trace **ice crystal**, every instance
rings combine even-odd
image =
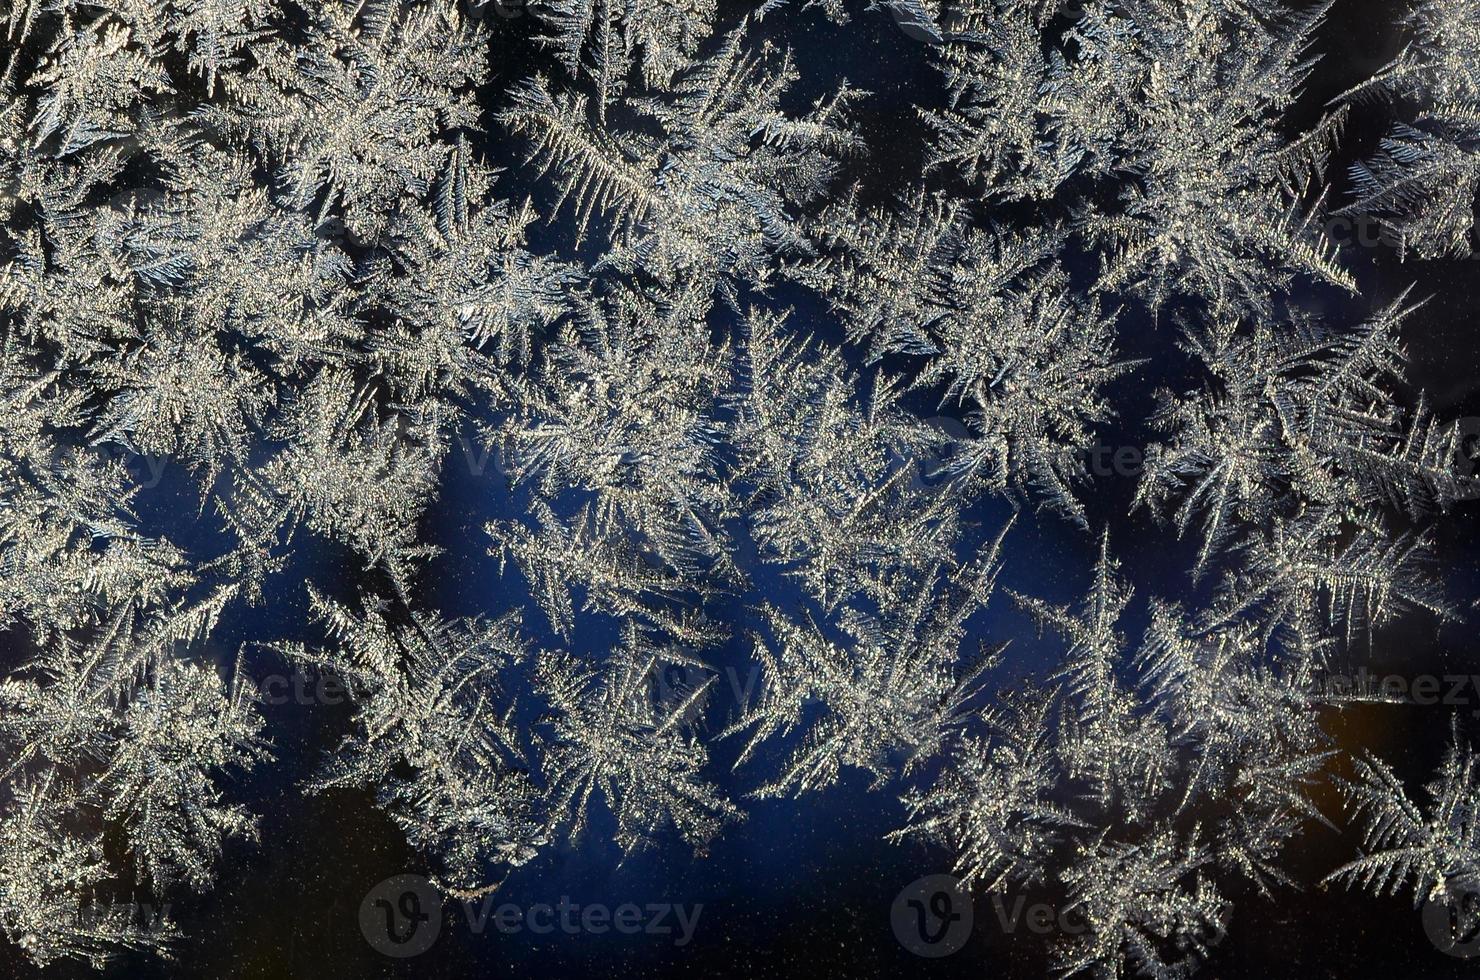
[[[478,896],[609,829],[623,855],[743,833],[746,806],[805,808],[852,779],[905,805],[891,838],[943,853],[970,887],[1055,889],[1090,928],[1051,952],[1064,971],[1182,977],[1213,957],[1234,897],[1300,884],[1287,852],[1321,813],[1319,785],[1346,763],[1326,721],[1347,699],[1323,686],[1328,673],[1380,644],[1393,623],[1438,624],[1462,609],[1436,567],[1450,513],[1477,494],[1464,423],[1405,377],[1424,307],[1333,242],[1327,201],[1382,224],[1401,254],[1433,259],[1469,251],[1480,156],[1475,0],[1422,0],[1399,19],[1408,43],[1376,76],[1312,114],[1304,100],[1330,5],[1248,0],[880,0],[857,15],[838,0],[536,0],[503,25],[455,0],[46,0],[0,5],[0,933],[35,963],[167,952],[180,937],[166,921],[141,922],[133,902],[210,888],[219,866],[256,835],[260,773],[287,771],[251,676],[264,660],[342,678],[349,709],[314,714],[333,747],[303,788],[378,806],[449,895]],[[1396,769],[1365,755],[1343,788],[1367,831],[1366,853],[1328,879],[1447,901],[1476,886],[1474,759],[1457,737],[1425,809],[1409,799]],[[803,30],[854,41],[923,70],[879,98],[857,89],[793,43]],[[1132,490],[1085,465],[1105,441],[1154,434]],[[1372,111],[1386,134],[1373,151],[1343,134],[1349,116]],[[1082,591],[1071,566],[1089,527],[1104,527]],[[749,660],[755,684],[724,700],[716,680]],[[291,608],[306,596],[309,616],[258,616],[256,607]]]
[[[451,887],[467,888],[479,883],[488,862],[519,865],[529,860],[544,837],[534,806],[536,795],[511,717],[514,706],[500,679],[526,655],[516,613],[488,623],[479,620],[448,622],[413,609],[395,618],[371,601],[359,615],[314,593],[314,609],[326,622],[335,647],[321,650],[289,646],[279,648],[291,661],[341,676],[356,707],[355,735],[347,737],[324,772],[311,785],[316,792],[343,786],[375,788],[377,799],[416,847],[437,855],[445,866],[444,877]]]
[[[1407,121],[1395,121],[1373,157],[1352,166],[1357,199],[1344,209],[1347,214],[1375,216],[1403,254],[1410,250],[1420,258],[1467,255],[1474,250],[1474,206],[1480,179],[1480,126],[1474,109],[1480,97],[1480,6],[1472,0],[1425,0],[1413,6],[1402,19],[1408,40],[1398,57],[1350,94],[1355,99],[1382,93],[1400,100],[1413,112]]]
[[[538,679],[551,707],[553,731],[544,744],[551,783],[550,796],[560,826],[573,836],[585,830],[594,798],[601,799],[617,821],[616,843],[626,852],[650,844],[659,830],[670,826],[700,851],[727,821],[738,818],[740,812],[699,775],[707,760],[707,750],[691,728],[694,706],[702,701],[714,678],[696,688],[675,705],[651,697],[653,670],[664,663],[704,666],[678,648],[652,644],[634,626],[624,629],[621,644],[602,667],[593,668],[567,656],[554,656],[541,660]]]
[[[1364,855],[1336,870],[1327,879],[1380,893],[1412,888],[1415,907],[1426,901],[1450,901],[1474,890],[1480,881],[1480,778],[1474,753],[1456,728],[1440,769],[1426,788],[1429,807],[1414,802],[1392,768],[1370,754],[1356,761],[1356,779],[1341,784],[1349,811],[1364,824]]]

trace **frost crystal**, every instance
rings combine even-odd
[[[1302,884],[1288,853],[1322,813],[1320,787],[1351,764],[1328,722],[1353,696],[1330,689],[1330,675],[1386,644],[1393,624],[1436,627],[1467,607],[1445,582],[1453,515],[1479,491],[1455,393],[1416,391],[1429,306],[1335,236],[1331,216],[1378,222],[1401,259],[1469,253],[1480,164],[1480,8],[1474,0],[1421,0],[1397,20],[1406,42],[1390,65],[1320,109],[1324,4],[1252,0],[879,0],[856,13],[839,0],[533,0],[513,19],[461,0],[16,0],[0,8],[0,936],[37,964],[166,954],[199,938],[135,913],[211,883],[257,835],[266,779],[378,808],[446,894],[468,900],[559,865],[574,848],[705,852],[756,807],[805,809],[860,786],[898,807],[890,834],[978,889],[1043,888],[1089,924],[1045,951],[1066,974],[1184,976],[1216,958],[1232,904]],[[1331,880],[1448,903],[1478,886],[1475,759],[1458,734],[1425,808],[1409,800],[1398,769],[1365,754],[1341,783],[1367,843]],[[286,666],[343,681],[344,711],[268,703],[252,676]],[[888,58],[878,96],[852,86],[798,39],[841,38],[840,57]],[[318,728],[313,774],[274,740],[289,711]],[[1115,481],[1087,460],[1148,433],[1143,466]],[[1369,113],[1385,136],[1367,147],[1345,125]]]

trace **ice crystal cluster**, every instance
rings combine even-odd
[[[1472,0],[1420,0],[1401,19],[1407,43],[1390,66],[1294,127],[1326,7],[1270,0],[892,0],[864,11],[837,3],[537,0],[515,21],[454,0],[10,0],[0,5],[0,777],[0,933],[34,962],[159,953],[190,937],[137,927],[127,902],[211,887],[224,856],[258,829],[237,787],[276,758],[251,664],[310,667],[342,678],[353,704],[307,792],[367,791],[450,894],[476,893],[588,832],[597,813],[616,827],[613,854],[737,835],[754,799],[785,797],[797,808],[859,773],[899,819],[892,841],[946,861],[974,889],[1037,885],[1064,894],[1091,927],[1050,954],[1069,974],[1182,976],[1196,969],[1237,914],[1230,897],[1300,888],[1284,857],[1313,825],[1346,820],[1316,805],[1319,786],[1341,785],[1365,851],[1331,879],[1437,898],[1480,883],[1480,775],[1461,733],[1422,808],[1382,759],[1337,751],[1327,671],[1359,659],[1389,622],[1457,617],[1432,566],[1432,521],[1471,495],[1454,421],[1436,417],[1405,381],[1405,330],[1422,296],[1366,298],[1326,218],[1340,212],[1379,220],[1396,255],[1467,254],[1480,175],[1480,6]],[[895,20],[935,73],[913,112],[919,164],[905,186],[868,185],[870,99],[787,36],[825,17],[861,30]],[[1132,589],[1119,552],[1133,543],[1103,527],[1085,454],[1128,424],[1153,433],[1128,505],[1186,557],[1185,580]],[[504,584],[477,615],[450,615],[429,598],[451,520]],[[288,588],[307,595],[311,621],[224,642],[220,623]],[[469,449],[496,458],[506,476],[471,520],[446,488]],[[1349,174],[1330,166],[1351,115],[1377,104],[1394,122]],[[997,586],[1018,565],[1056,560],[1083,592],[1067,603]],[[1060,666],[1024,672],[995,628],[1009,614],[1036,622]],[[740,704],[717,696],[718,665],[737,651],[760,671]],[[1085,564],[1014,545],[1032,525],[1084,543]],[[339,581],[305,553],[353,568],[352,588]]]

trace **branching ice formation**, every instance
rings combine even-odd
[[[838,1],[539,0],[501,29],[455,0],[13,0],[0,6],[0,935],[35,962],[163,953],[191,937],[138,924],[128,900],[210,888],[219,866],[258,832],[244,777],[281,764],[249,669],[263,659],[337,675],[350,693],[348,729],[303,789],[373,798],[451,895],[484,892],[612,820],[619,854],[743,833],[746,801],[779,797],[799,808],[859,772],[899,816],[892,840],[942,853],[974,888],[1034,885],[1063,896],[1090,930],[1050,954],[1066,974],[1187,976],[1238,919],[1229,896],[1294,887],[1285,852],[1323,814],[1312,800],[1344,760],[1325,723],[1342,702],[1322,682],[1401,617],[1432,623],[1459,615],[1432,566],[1436,523],[1477,490],[1458,462],[1464,433],[1407,385],[1405,336],[1422,300],[1363,296],[1353,260],[1325,230],[1330,205],[1380,221],[1400,253],[1429,258],[1469,253],[1480,161],[1480,9],[1473,0],[1421,0],[1401,22],[1409,42],[1394,61],[1299,132],[1289,122],[1311,77],[1327,5],[1241,0],[890,0],[853,13]],[[1475,760],[1459,734],[1424,810],[1382,760],[1364,756],[1343,786],[1366,831],[1365,853],[1330,879],[1437,899],[1480,886]],[[819,11],[849,31],[894,20],[939,81],[911,107],[920,167],[902,186],[877,187],[867,94],[790,49],[788,29]],[[1086,453],[1143,423],[1153,432],[1131,513],[1195,545],[1185,581],[1130,585]],[[1100,538],[1077,599],[997,586],[1050,557],[1014,547],[1029,525]],[[500,592],[474,613],[438,608],[451,528],[463,530]],[[1393,109],[1392,127],[1342,191],[1325,186],[1356,103]],[[313,614],[287,635],[237,635],[221,624],[291,591]],[[475,513],[458,513],[455,466],[475,448],[500,461]],[[1037,622],[1060,666],[1039,674],[1006,636],[1017,612]],[[716,669],[738,656],[760,667],[757,687],[738,705],[717,697]],[[695,680],[660,697],[655,679],[674,669]],[[1132,396],[1156,384],[1153,412]]]

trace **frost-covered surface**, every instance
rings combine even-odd
[[[1433,562],[1433,522],[1475,494],[1456,426],[1407,385],[1405,335],[1421,297],[1365,298],[1328,221],[1334,209],[1379,220],[1400,252],[1420,257],[1469,253],[1480,162],[1480,8],[1471,0],[1421,0],[1402,22],[1410,41],[1394,61],[1299,130],[1291,125],[1325,7],[1260,0],[902,0],[851,13],[843,4],[543,0],[528,7],[518,77],[508,77],[485,9],[442,0],[297,3],[273,0],[21,0],[0,8],[0,914],[0,933],[36,963],[169,951],[189,936],[137,926],[129,902],[211,889],[224,854],[256,837],[258,817],[234,795],[243,778],[278,764],[247,659],[338,676],[352,705],[305,793],[367,790],[448,894],[476,894],[582,838],[598,816],[616,828],[610,858],[744,834],[747,806],[780,797],[802,812],[852,773],[897,812],[899,846],[927,845],[978,890],[1033,885],[1064,895],[1091,927],[1050,954],[1067,973],[1186,975],[1238,913],[1230,894],[1272,900],[1298,886],[1286,853],[1313,825],[1345,820],[1315,803],[1332,781],[1346,793],[1366,851],[1330,879],[1435,900],[1480,887],[1480,785],[1462,733],[1422,807],[1379,757],[1349,758],[1327,727],[1347,698],[1325,682],[1361,659],[1385,626],[1459,618]],[[937,88],[918,100],[920,168],[908,185],[869,195],[850,183],[877,151],[864,132],[870,94],[818,71],[785,44],[787,19],[889,17],[926,47]],[[1117,554],[1125,538],[1093,522],[1091,453],[1151,384],[1159,388],[1130,508],[1187,555],[1183,581],[1132,589]],[[450,615],[429,599],[440,524],[456,519],[508,586],[476,615]],[[1064,576],[1083,587],[1068,603],[997,585],[1016,564],[1059,560],[1013,547],[1027,524],[1059,526],[1098,558]],[[248,637],[222,661],[218,624],[288,587],[307,596],[312,621]],[[1350,114],[1393,106],[1392,131],[1337,191],[1328,166]],[[487,513],[451,515],[446,476],[470,454],[491,453],[507,477]],[[1022,614],[1055,643],[1059,665],[1027,680],[997,622]],[[354,583],[282,581],[298,556],[325,551],[354,564]],[[738,647],[758,670],[754,687],[725,704],[717,669]],[[141,459],[189,476],[166,521]],[[497,174],[488,147],[525,168]]]

